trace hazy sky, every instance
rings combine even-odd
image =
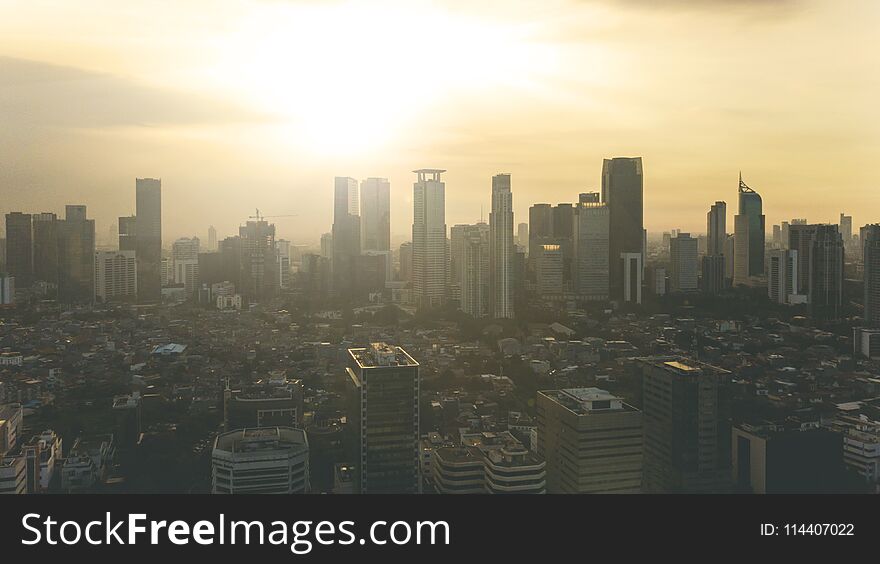
[[[488,212],[492,174],[511,172],[517,223],[526,221],[530,203],[575,201],[579,191],[598,190],[603,157],[643,156],[645,174],[645,223],[651,232],[679,228],[703,233],[708,206],[717,199],[727,200],[732,228],[738,172],[763,196],[768,225],[794,217],[834,222],[840,210],[852,214],[856,225],[880,220],[878,165],[880,161],[880,4],[874,0],[711,0],[371,1],[352,2],[272,0],[0,1],[0,211],[62,211],[65,203],[86,203],[102,238],[116,217],[134,212],[134,178],[149,176],[163,179],[164,238],[205,234],[210,223],[225,237],[258,208],[266,215],[298,214],[275,220],[280,236],[310,244],[331,227],[333,176],[389,177],[392,188],[392,233],[397,240],[411,229],[413,168],[446,168],[447,224],[477,221]]]

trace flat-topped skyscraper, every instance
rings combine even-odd
[[[136,245],[138,301],[142,303],[158,303],[161,299],[161,269],[162,231],[161,208],[161,180],[150,178],[138,178],[136,182],[136,222],[137,228]]]
[[[644,226],[643,221],[643,173],[641,157],[619,157],[604,160],[603,164],[601,193],[603,202],[608,206],[610,223],[609,238],[610,298],[621,299],[624,293],[623,282],[624,275],[622,253],[643,253]]]
[[[445,303],[447,292],[447,247],[445,213],[445,183],[441,181],[440,176],[446,170],[432,169],[420,169],[413,172],[417,174],[417,180],[414,184],[414,216],[412,230],[412,283],[415,305],[421,308],[437,308]]]
[[[514,223],[513,200],[511,189],[511,180],[509,174],[499,174],[492,177],[492,185],[491,210],[489,219],[490,231],[490,275],[491,315],[495,318],[512,318],[514,313],[513,308],[513,266],[514,254],[513,227]]]
[[[360,190],[361,244],[361,251],[390,251],[390,182],[384,178],[368,178],[361,181]]]
[[[356,458],[356,487],[358,493],[420,493],[419,404],[419,364],[400,347],[378,342],[366,348],[348,349],[349,365],[346,370],[349,387],[350,427]]]

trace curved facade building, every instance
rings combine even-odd
[[[212,455],[212,492],[220,494],[286,494],[307,493],[309,489],[309,448],[305,431],[289,427],[270,427],[242,429],[221,434],[216,438]]]

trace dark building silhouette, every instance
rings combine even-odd
[[[865,326],[874,329],[880,329],[880,224],[873,224],[865,227],[863,232],[865,239],[863,248],[864,268],[864,313],[863,317]]]
[[[843,282],[844,250],[843,241],[837,225],[824,224],[816,226],[816,230],[810,245],[808,302],[810,315],[814,320],[823,321],[834,321],[840,318],[843,301]]]
[[[59,272],[58,268],[59,264],[58,247],[58,220],[56,214],[52,213],[33,214],[33,248],[34,280],[45,282],[57,288]]]
[[[6,213],[6,270],[10,275],[15,277],[15,284],[18,289],[28,289],[33,281],[33,244],[32,215],[19,212]]]
[[[161,269],[162,255],[161,180],[149,178],[138,178],[136,182],[136,214],[137,220],[136,243],[137,277],[138,301],[142,303],[156,303],[161,301]]]
[[[66,205],[65,219],[57,222],[58,236],[58,299],[63,303],[93,303],[95,298],[95,221],[86,217],[86,206],[78,205]]]
[[[118,238],[119,250],[124,251],[137,251],[137,220],[136,216],[124,216],[118,218]]]
[[[604,160],[602,175],[602,201],[608,206],[610,218],[609,241],[610,295],[612,299],[621,299],[624,293],[623,282],[624,277],[622,253],[643,253],[644,228],[643,223],[643,173],[641,157],[631,158],[619,157]]]
[[[796,494],[839,493],[844,486],[845,472],[843,457],[843,437],[840,433],[820,428],[804,428],[788,425],[756,425],[742,424],[732,429],[732,461],[735,488],[745,493],[766,494]]]
[[[723,369],[687,358],[656,357],[640,359],[643,376],[643,411],[645,435],[644,448],[644,472],[643,489],[649,493],[720,493],[729,489],[731,475],[730,464],[730,446],[731,434],[728,386],[731,373]]]

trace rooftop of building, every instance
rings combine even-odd
[[[248,453],[265,451],[292,450],[309,447],[305,430],[288,427],[266,427],[264,428],[251,428],[241,429],[220,434],[215,440],[214,449],[234,453]]]
[[[574,388],[539,391],[539,393],[578,415],[596,415],[604,413],[627,411],[639,411],[625,402],[622,398],[602,389],[595,387],[585,387],[583,388]]]
[[[391,367],[398,366],[420,366],[403,348],[382,342],[371,343],[368,348],[356,348],[348,349],[349,354],[361,368]]]
[[[727,374],[730,372],[725,369],[692,359],[684,357],[644,357],[639,359],[640,362],[682,376],[698,376],[705,373]]]

